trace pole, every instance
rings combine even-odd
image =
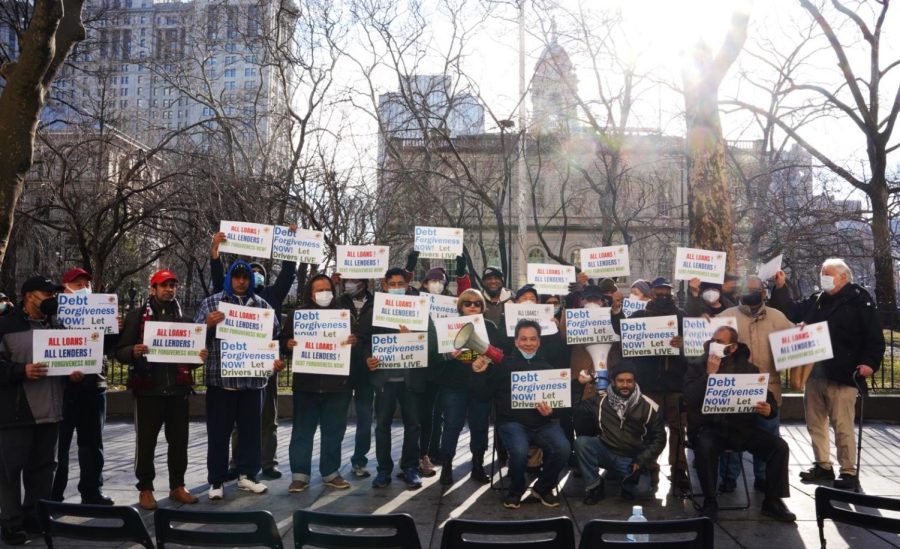
[[[527,114],[526,110],[525,61],[525,0],[519,0],[519,12],[518,16],[519,32],[519,99],[518,118],[520,139],[519,144],[520,149],[517,161],[517,196],[518,200],[517,225],[517,263],[516,275],[518,282],[516,288],[526,284],[527,238],[527,232],[528,228],[526,210],[527,199],[526,192],[526,143],[527,139],[526,126]],[[511,275],[508,280],[513,280]]]

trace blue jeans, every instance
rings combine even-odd
[[[599,467],[611,472],[623,478],[631,474],[631,465],[634,461],[632,458],[618,455],[613,452],[596,436],[578,436],[575,442],[575,451],[586,490],[590,490],[600,485],[604,482],[598,471]],[[632,489],[623,482],[622,487],[622,493],[629,493]]]
[[[483,458],[488,446],[489,419],[491,408],[491,402],[478,400],[469,392],[443,389],[440,394],[441,406],[443,411],[444,421],[443,431],[440,444],[440,457],[442,465],[450,463],[455,455],[459,437],[467,417],[470,433],[470,448],[473,458],[478,457]]]
[[[52,486],[51,499],[62,501],[68,483],[70,446],[77,430],[78,463],[81,471],[78,486],[79,493],[86,498],[97,497],[100,493],[103,484],[102,473],[104,458],[102,433],[106,417],[106,388],[76,389],[68,387],[64,395],[63,419],[60,424],[57,463],[58,464]]]
[[[502,441],[508,452],[509,476],[510,482],[509,495],[521,496],[526,490],[525,476],[527,464],[529,446],[536,446],[542,449],[543,455],[542,467],[534,488],[542,492],[550,490],[558,483],[559,475],[568,460],[571,448],[560,426],[555,421],[536,429],[527,428],[520,423],[506,422],[497,426]]]
[[[295,391],[293,395],[293,424],[289,450],[292,480],[310,481],[313,445],[316,429],[320,427],[320,457],[319,470],[324,481],[329,481],[336,477],[341,464],[341,448],[347,424],[347,414],[351,397],[351,392],[327,393],[314,393]]]
[[[353,399],[355,408],[356,418],[356,426],[354,452],[351,458],[351,466],[365,467],[368,462],[367,454],[371,447],[373,417],[374,417],[373,407],[374,395],[374,389],[372,385],[368,383],[364,383],[354,389]]]
[[[776,436],[780,436],[780,415],[777,415],[773,418],[768,419],[758,415],[756,419],[756,423],[759,428]],[[754,476],[755,480],[766,480],[766,461],[755,456],[753,456],[753,460]]]
[[[376,389],[374,402],[376,421],[376,427],[375,431],[377,468],[378,473],[391,473],[395,464],[391,455],[392,437],[391,428],[394,411],[399,403],[404,430],[400,464],[402,470],[418,467],[420,455],[419,450],[419,417],[417,409],[418,395],[410,391],[405,382],[385,382],[382,387]]]

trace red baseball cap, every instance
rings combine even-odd
[[[164,269],[158,271],[151,276],[150,281],[150,285],[153,286],[163,283],[169,280],[173,280],[178,283],[178,278],[173,272],[169,270]]]
[[[92,276],[89,272],[82,268],[77,267],[72,269],[63,274],[62,280],[63,284],[69,284],[77,279],[82,277],[86,277],[90,281],[92,280]]]

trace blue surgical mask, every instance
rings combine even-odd
[[[74,290],[70,289],[67,285],[67,289],[69,289],[69,293],[73,295],[89,295],[92,293],[92,289],[88,287],[85,287]]]
[[[403,288],[389,288],[388,291],[389,294],[400,295],[405,295],[407,289]]]
[[[265,280],[262,274],[257,272],[254,272],[253,277],[254,282],[254,286],[258,288],[259,287],[264,286],[265,282]]]
[[[536,356],[536,352],[531,353],[527,353],[524,351],[520,350],[521,353],[526,360],[531,360]]]
[[[562,305],[560,304],[555,304],[554,307],[554,316],[559,314],[561,310]]]

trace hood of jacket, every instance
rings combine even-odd
[[[232,275],[236,269],[242,266],[250,275],[250,284],[249,284],[246,296],[251,298],[255,297],[255,291],[253,281],[253,272],[251,264],[241,259],[235,260],[237,261],[232,262],[225,276],[223,289],[225,294],[231,297],[235,296],[232,286]]]

